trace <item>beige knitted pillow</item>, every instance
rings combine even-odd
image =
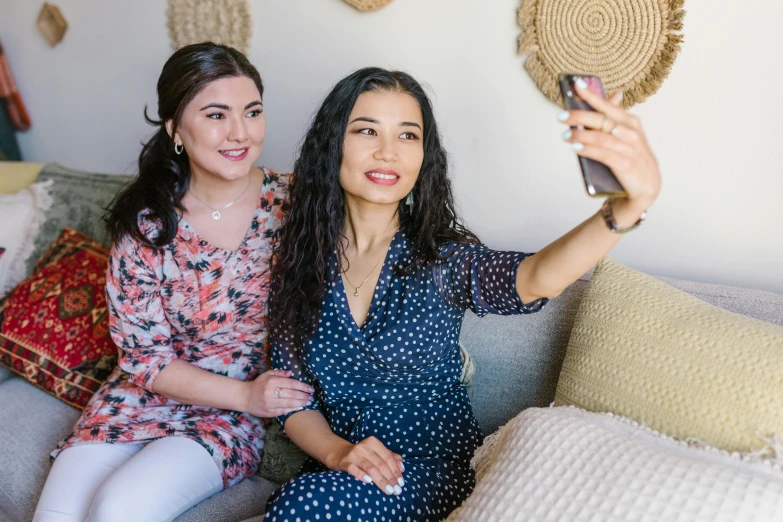
[[[662,432],[681,438],[696,438],[730,451],[753,451],[765,445],[763,438],[783,434],[783,327],[723,310],[653,278],[606,258],[598,265],[580,304],[557,387],[555,401],[556,405],[574,405],[596,412],[610,412],[632,418]]]

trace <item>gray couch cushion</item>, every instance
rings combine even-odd
[[[0,463],[0,522],[29,522],[32,518],[42,488],[50,469],[49,454],[56,445],[67,433],[78,419],[79,411],[54,398],[20,378],[12,378],[0,384]],[[234,522],[264,513],[265,502],[278,485],[256,476],[236,486],[218,494],[188,511],[178,518],[176,522]]]
[[[476,362],[476,372],[472,402],[473,408],[483,432],[489,435],[526,407],[547,407],[554,399],[557,381],[578,306],[586,286],[586,281],[579,280],[541,311],[535,314],[508,317],[488,315],[481,319],[471,312],[466,313],[461,336],[461,340]]]
[[[681,280],[662,277],[658,279],[714,305],[729,311],[745,315],[774,324],[783,325],[783,295],[759,290]]]
[[[0,467],[0,521],[27,522],[31,520],[44,482],[50,468],[49,455],[60,439],[64,437],[79,417],[78,411],[35,387],[21,378],[12,378],[0,384]]]
[[[1,383],[15,376],[16,374],[12,371],[5,367],[1,366],[0,367],[0,383]]]
[[[259,515],[264,513],[267,500],[279,485],[255,475],[232,487],[217,494],[186,512],[176,519],[175,522],[235,522]]]
[[[52,205],[35,243],[35,248],[27,263],[29,274],[36,262],[66,226],[79,231],[108,246],[110,242],[102,218],[105,209],[120,190],[126,186],[135,177],[128,175],[111,175],[90,173],[68,168],[56,163],[47,163],[38,175],[37,181],[54,180],[51,191]]]

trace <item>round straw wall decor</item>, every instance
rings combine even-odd
[[[393,0],[344,0],[349,4],[358,9],[362,11],[376,10],[384,7],[389,4]]]
[[[227,45],[235,48],[243,53],[247,54],[252,31],[252,23],[250,7],[248,0],[169,0],[167,15],[169,31],[172,46],[175,50],[186,45],[208,41]]]
[[[555,103],[563,104],[558,83],[559,73],[593,74],[601,78],[608,93],[621,89],[624,93],[623,105],[627,108],[643,101],[657,91],[669,73],[682,44],[683,8],[684,0],[523,0],[518,12],[518,21],[523,30],[519,40],[519,54],[527,55],[525,67],[542,92]]]

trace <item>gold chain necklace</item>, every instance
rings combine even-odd
[[[347,269],[342,271],[344,276],[346,280],[351,286],[355,288],[355,291],[353,295],[358,297],[359,295],[358,291],[378,266],[382,260],[386,257],[386,253],[384,255],[372,269],[364,279],[360,285],[356,286],[348,279],[347,274]]]
[[[358,291],[368,279],[370,276],[384,259],[385,259],[388,251],[391,245],[387,248],[387,252],[382,256],[360,284],[361,285],[355,286],[350,280],[347,275],[347,269],[343,269],[341,270],[345,279],[355,290],[353,294],[354,296],[358,297],[359,295]]]

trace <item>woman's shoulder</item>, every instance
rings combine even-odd
[[[264,177],[261,192],[261,204],[262,208],[281,220],[288,210],[289,206],[289,189],[291,174],[287,173],[281,173],[265,167],[261,167]]]
[[[157,239],[162,230],[162,223],[160,219],[154,216],[151,209],[144,209],[137,214],[137,226],[141,236],[147,241],[143,241],[140,237],[127,233],[112,244],[112,251],[114,255],[131,252],[139,253],[143,250],[153,250],[152,244]]]
[[[263,174],[263,181],[262,183],[263,191],[268,192],[272,192],[283,196],[287,199],[291,176],[291,173],[282,173],[266,167],[260,167],[260,169]]]
[[[487,247],[483,243],[466,241],[451,241],[446,243],[441,247],[440,254],[443,261],[462,255],[487,250]]]

